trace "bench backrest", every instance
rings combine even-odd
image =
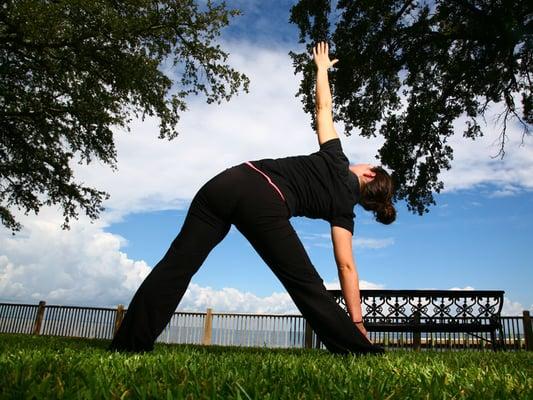
[[[470,318],[474,319],[499,317],[502,309],[504,291],[498,290],[396,290],[374,289],[362,289],[360,292],[363,317],[375,319],[390,318],[412,318],[416,312],[423,319]],[[335,298],[338,304],[346,309],[341,290],[328,290]]]

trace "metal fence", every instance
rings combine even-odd
[[[226,314],[213,314],[213,331],[212,344],[269,347],[304,347],[305,327],[305,319],[300,315],[255,315],[245,314],[230,313]]]
[[[29,334],[34,333],[34,323],[35,323],[39,306],[38,305],[24,304],[12,304],[0,303],[0,332],[5,333],[20,333]]]
[[[180,312],[174,313],[174,314],[164,330],[155,342],[189,344],[201,344],[203,337],[206,313]]]
[[[176,312],[167,326],[156,341],[162,343],[177,343],[237,346],[296,348],[308,347],[323,348],[322,344],[301,315],[225,313],[216,313],[209,309],[205,313],[195,312]],[[111,339],[125,314],[124,307],[108,308],[49,305],[41,301],[39,305],[0,303],[0,333],[17,333],[105,339]],[[420,340],[422,349],[491,349],[487,332],[478,334],[456,333],[422,333]],[[531,336],[532,322],[528,311],[524,311],[523,316],[501,317],[503,337],[498,334],[497,339],[505,350],[532,350],[533,345]],[[373,342],[391,349],[411,348],[413,344],[413,333],[403,332],[370,332],[369,336]]]
[[[61,306],[54,305],[46,307],[42,324],[41,335],[67,336],[105,339],[112,338],[114,333],[114,323],[116,316],[116,309],[108,308],[93,308],[73,306]]]
[[[255,347],[305,347],[305,319],[300,315],[253,314],[235,313],[214,313],[209,311],[205,313],[195,313],[181,312],[175,313],[167,326],[156,341],[167,343],[211,344],[215,345]],[[211,319],[210,327],[206,327],[206,317]]]

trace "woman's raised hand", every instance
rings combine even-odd
[[[328,53],[329,49],[327,42],[318,42],[316,46],[313,49],[313,56],[317,69],[328,69],[340,60],[336,59],[330,61]]]

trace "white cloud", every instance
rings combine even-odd
[[[501,314],[504,316],[522,316],[524,310],[528,309],[520,303],[519,302],[515,302],[508,298],[509,297],[504,297],[504,301]],[[529,311],[533,313],[533,304],[529,306]]]
[[[518,187],[511,185],[504,185],[502,189],[498,189],[494,191],[488,195],[489,198],[508,197],[514,196],[521,193],[523,190],[519,187]]]
[[[385,285],[377,283],[375,283],[363,280],[359,280],[359,285],[360,289],[384,289]],[[339,290],[341,289],[339,280],[335,280],[331,282],[325,282],[324,284],[328,290]]]
[[[383,248],[390,246],[394,244],[394,239],[392,238],[379,239],[359,237],[355,237],[355,245],[362,248],[378,249]]]
[[[264,297],[260,297],[250,292],[243,292],[233,288],[224,288],[221,290],[215,290],[209,287],[202,287],[192,282],[189,286],[177,310],[205,312],[206,308],[212,308],[214,312],[234,312],[276,314],[300,314],[288,293],[284,292],[278,293],[273,293],[269,296]]]
[[[487,192],[487,196],[509,196],[533,190],[533,135],[525,136],[522,144],[522,127],[515,121],[508,124],[505,148],[505,158],[495,158],[499,150],[501,126],[495,120],[494,116],[502,111],[502,104],[493,104],[487,114],[486,123],[481,120],[477,122],[481,125],[484,136],[471,140],[462,136],[465,119],[461,118],[454,123],[455,133],[447,142],[454,149],[454,158],[451,163],[452,169],[443,172],[442,179],[445,185],[443,192],[457,191],[463,189],[482,188],[488,184],[493,184],[497,187],[494,193]]]
[[[327,233],[317,233],[299,232],[299,236],[306,248],[318,247],[325,248],[333,248],[331,237],[331,234]],[[382,239],[354,236],[353,241],[355,247],[359,248],[378,249],[390,246],[394,244],[394,238],[384,238]]]
[[[466,286],[462,288],[457,287],[453,287],[448,290],[467,291],[475,290],[474,287],[468,286]]]
[[[126,242],[120,236],[104,232],[100,226],[89,223],[83,219],[72,224],[71,231],[62,231],[57,222],[58,217],[53,217],[48,209],[47,216],[23,219],[25,227],[23,235],[13,236],[4,228],[0,233],[0,247],[2,251],[0,258],[0,301],[33,302],[45,300],[48,304],[110,306],[118,304],[129,298],[150,270],[147,264],[142,260],[136,261],[129,258],[120,248]]]

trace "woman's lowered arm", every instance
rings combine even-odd
[[[319,42],[313,49],[314,60],[317,68],[315,105],[318,140],[320,145],[330,139],[339,138],[333,124],[332,111],[332,99],[328,77],[328,69],[339,61],[336,59],[330,61],[328,54],[328,44],[324,42]]]
[[[360,299],[359,279],[352,251],[352,233],[342,227],[333,226],[331,232],[335,258],[338,269],[338,273],[342,291],[348,312],[352,320],[360,331],[367,337],[367,333],[362,322],[362,311]]]

